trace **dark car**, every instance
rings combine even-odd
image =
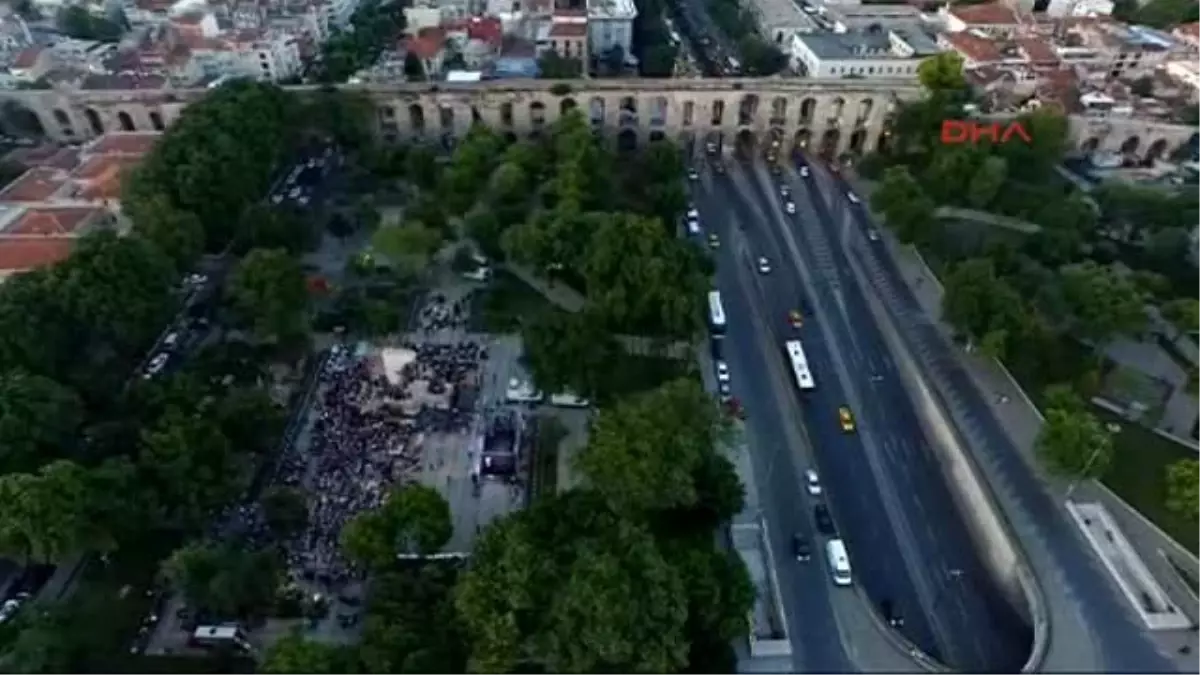
[[[836,537],[836,530],[834,526],[833,521],[827,507],[823,504],[819,504],[814,507],[813,511],[815,524],[818,531],[825,536]]]
[[[807,539],[802,534],[794,534],[792,542],[793,550],[793,554],[796,559],[801,562],[810,560],[811,554],[811,547]]]

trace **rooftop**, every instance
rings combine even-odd
[[[587,0],[587,12],[590,19],[624,19],[631,20],[637,17],[638,12],[634,0]]]
[[[60,170],[49,168],[35,168],[24,173],[0,192],[0,202],[14,203],[29,202],[41,202],[53,197],[68,181]]]
[[[880,59],[892,58],[901,59],[919,58],[936,54],[942,51],[933,39],[921,31],[892,29],[887,31],[857,31],[838,34],[828,33],[796,36],[819,58],[825,60]],[[893,50],[892,37],[909,46],[914,52],[910,57]]]
[[[992,2],[978,5],[965,5],[953,6],[947,12],[967,25],[984,26],[1015,26],[1019,23],[1016,13],[1008,6],[999,2]]]

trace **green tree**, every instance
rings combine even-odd
[[[267,650],[261,666],[262,672],[283,675],[293,673],[310,673],[322,675],[333,675],[356,671],[356,665],[353,650],[344,646],[327,644],[306,638],[298,628],[272,644]]]
[[[1008,178],[1008,165],[1003,157],[987,157],[970,180],[966,195],[967,202],[975,209],[985,209],[993,202]]]
[[[94,15],[85,7],[78,5],[64,7],[58,14],[56,22],[59,30],[68,36],[76,39],[93,40],[104,42],[118,42],[125,28],[120,24],[108,18]]]
[[[413,571],[388,570],[373,577],[371,601],[367,609],[359,652],[365,671],[373,673],[466,673],[467,648],[461,622],[453,603],[453,592],[458,570],[446,564],[430,562]]]
[[[249,326],[258,339],[266,341],[275,340],[284,342],[308,335],[308,295],[303,271],[297,260],[282,249],[253,249],[245,256],[235,269],[230,280],[228,291],[234,312],[245,325]]]
[[[557,672],[678,672],[686,663],[688,645],[686,639],[687,595],[677,570],[664,559],[651,536],[643,529],[612,514],[593,494],[572,491],[536,502],[530,509],[511,515],[489,527],[478,540],[472,564],[458,585],[456,603],[469,637],[471,670],[486,672],[510,672],[535,666]]]
[[[990,357],[1003,358],[1010,340],[1020,331],[1023,317],[1023,301],[1019,293],[1004,280],[996,275],[992,260],[985,258],[974,258],[955,265],[944,279],[943,313],[950,323],[965,334],[975,343],[982,345]]]
[[[1094,340],[1102,341],[1119,334],[1132,334],[1144,329],[1146,322],[1144,300],[1137,286],[1120,270],[1111,266],[1102,266],[1090,261],[1065,267],[1060,272],[1061,291],[1070,311],[1074,325],[1081,333]]]
[[[1190,333],[1200,330],[1200,303],[1194,298],[1184,298],[1175,299],[1163,304],[1161,308],[1162,316],[1169,322],[1181,333]],[[0,420],[0,434],[4,427]]]
[[[446,170],[439,187],[448,212],[457,215],[465,213],[474,205],[480,192],[480,186],[486,185],[499,162],[504,149],[504,140],[491,129],[481,124],[475,124],[461,143],[456,146],[449,166]]]
[[[181,273],[190,269],[203,251],[205,240],[205,231],[203,226],[194,214],[175,209],[164,196],[157,195],[146,198],[137,208],[137,219],[133,225],[134,232],[144,237],[164,252],[175,264],[175,269]]]
[[[887,170],[878,188],[871,196],[871,204],[873,208],[883,214],[886,222],[901,240],[906,243],[927,241],[932,235],[934,224],[934,204],[924,193],[905,167],[892,167]]]
[[[538,59],[539,77],[545,79],[575,79],[581,77],[583,70],[583,64],[578,58],[564,58],[552,50],[546,52]]]
[[[1036,441],[1035,448],[1038,456],[1049,471],[1072,479],[1099,477],[1105,473],[1113,456],[1113,444],[1111,434],[1103,425],[1097,417],[1078,404],[1071,403],[1068,407],[1047,407],[1045,411],[1045,421]]]
[[[415,275],[427,268],[433,255],[443,242],[439,232],[429,228],[419,221],[410,221],[402,225],[380,227],[371,238],[372,247],[386,258],[387,263],[407,275]]]
[[[722,431],[722,419],[714,403],[697,384],[689,380],[676,380],[652,391],[618,403],[612,408],[603,410],[594,423],[587,447],[577,456],[576,464],[591,486],[602,495],[621,513],[638,513],[654,510],[686,509],[698,506],[700,495],[695,479],[697,472],[715,448]]]
[[[614,361],[622,356],[620,345],[598,323],[595,316],[589,313],[546,312],[532,317],[521,317],[521,336],[527,365],[534,381],[543,392],[572,392],[598,403],[609,401],[616,392],[611,389]]]
[[[276,535],[283,539],[301,533],[308,524],[309,515],[307,500],[303,492],[295,488],[287,487],[273,487],[266,491],[261,501],[265,520],[267,524]]]
[[[234,249],[236,253],[243,254],[253,249],[283,249],[294,256],[314,250],[319,244],[319,230],[316,224],[299,212],[284,208],[273,207],[263,203],[250,205],[243,214],[240,226],[234,240]]]
[[[435,489],[415,485],[392,490],[381,508],[360,514],[351,520],[342,531],[341,544],[348,558],[375,569],[382,569],[392,564],[399,553],[431,554],[443,547],[454,533],[449,507],[444,498]]]
[[[403,67],[405,78],[410,82],[420,82],[426,80],[426,74],[424,65],[419,57],[412,50],[405,53],[404,67]]]
[[[439,164],[436,152],[430,147],[423,145],[417,145],[409,148],[406,157],[406,167],[404,176],[421,190],[433,190],[438,184],[441,178],[442,168]]]
[[[965,90],[967,86],[963,73],[963,62],[962,57],[951,50],[926,59],[918,66],[918,78],[923,87],[932,92],[956,92]]]
[[[153,486],[167,524],[191,527],[203,522],[214,508],[226,503],[249,484],[249,458],[236,453],[231,447],[227,438],[202,417],[171,409],[144,432],[138,459],[138,463],[145,480]]]
[[[36,474],[13,473],[0,476],[0,550],[20,560],[36,563],[58,563],[83,552],[112,550],[114,544],[110,531],[101,524],[92,522],[97,500],[114,496],[97,494],[87,470],[78,464],[64,459],[43,466]]]
[[[50,379],[16,371],[0,374],[0,471],[5,473],[34,471],[44,462],[72,454],[84,413],[83,405],[76,394]]]
[[[219,545],[205,542],[193,542],[174,551],[162,564],[162,575],[173,587],[184,595],[191,607],[209,611],[223,617],[242,618],[264,611],[273,603],[280,579],[279,562],[270,551],[249,551],[230,544]]]
[[[1194,520],[1200,519],[1200,463],[1196,460],[1179,460],[1169,465],[1166,470],[1167,500],[1167,507],[1177,515]]]

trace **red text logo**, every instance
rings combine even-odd
[[[948,145],[961,144],[975,144],[985,140],[992,143],[1001,144],[1019,140],[1023,141],[1028,144],[1032,142],[1032,138],[1020,122],[1015,121],[1006,125],[999,123],[984,123],[968,120],[945,120],[942,124],[940,138],[941,142]]]

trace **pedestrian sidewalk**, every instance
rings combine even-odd
[[[1081,481],[1073,485],[1044,473],[1034,454],[1034,444],[1044,420],[1040,411],[999,360],[960,350],[957,355],[971,379],[982,392],[991,410],[1035,473],[1043,479],[1061,501],[1065,501],[1069,491],[1073,500],[1081,502],[1099,502],[1107,509],[1157,580],[1179,607],[1196,623],[1200,613],[1197,598],[1167,561],[1166,556],[1194,575],[1200,574],[1200,563],[1195,555],[1181,546],[1101,483],[1094,480]],[[949,334],[950,328],[941,322],[943,289],[939,281],[915,249],[896,240],[888,230],[882,229],[881,234],[906,283],[926,313],[937,321],[940,328]],[[1197,635],[1195,630],[1183,631],[1164,631],[1153,634],[1186,672],[1197,672]],[[847,172],[844,176],[859,194],[869,198],[873,185]],[[1177,651],[1184,645],[1188,646],[1188,654]]]

